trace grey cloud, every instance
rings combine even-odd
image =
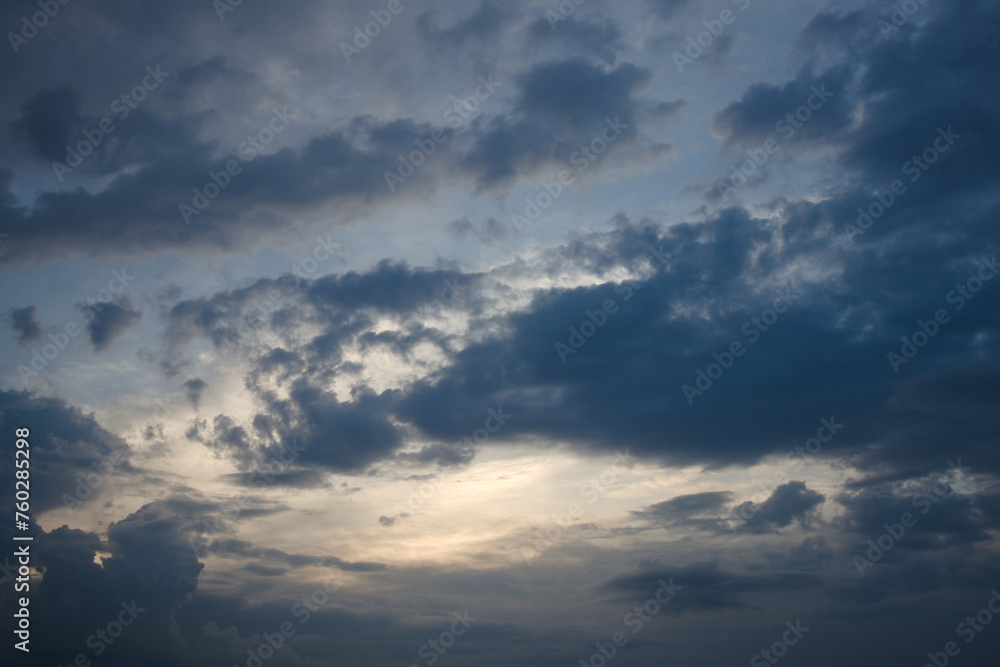
[[[472,15],[448,28],[439,27],[442,23],[440,14],[432,9],[421,14],[417,20],[417,28],[422,37],[433,47],[448,47],[455,48],[464,46],[469,40],[479,43],[497,38],[513,16],[497,3],[490,0],[481,0],[479,6]]]
[[[16,331],[18,342],[23,345],[40,340],[43,336],[43,331],[40,324],[37,319],[37,306],[33,305],[13,310],[8,314],[11,326]]]
[[[253,559],[281,563],[294,568],[299,568],[309,566],[334,567],[344,571],[367,572],[379,572],[388,569],[383,563],[363,562],[349,562],[333,556],[314,556],[290,554],[277,549],[257,546],[247,541],[231,539],[213,541],[206,549],[210,553],[230,558]]]
[[[16,140],[22,141],[37,156],[47,161],[63,161],[66,154],[66,147],[80,130],[84,120],[81,114],[82,95],[69,84],[58,87],[44,90],[37,93],[21,106],[22,117],[11,124],[10,131]]]
[[[34,397],[24,392],[0,391],[0,426],[13,436],[15,429],[28,428],[30,432],[31,468],[32,472],[31,505],[37,513],[67,506],[67,498],[72,508],[100,496],[107,486],[108,476],[136,472],[130,461],[130,449],[124,440],[103,428],[94,418],[56,398]],[[4,455],[0,461],[0,471],[10,479],[14,476],[15,438],[4,438]],[[13,504],[13,483],[3,496]]]
[[[717,491],[682,495],[650,506],[640,511],[633,511],[633,515],[655,523],[668,526],[685,525],[720,525],[719,517],[724,513],[725,506],[733,500],[733,493],[726,491]]]
[[[184,382],[185,394],[187,398],[196,409],[198,407],[201,397],[208,383],[199,378],[193,378]]]
[[[101,304],[93,304],[86,306],[92,315],[87,325],[87,330],[91,341],[96,351],[102,351],[108,348],[112,341],[130,328],[138,324],[142,316],[142,311],[135,309],[129,296],[123,296],[112,302]]]
[[[805,483],[800,481],[792,481],[777,487],[763,503],[758,504],[748,501],[742,504],[733,511],[747,518],[745,524],[741,524],[740,529],[759,533],[772,531],[789,526],[795,520],[806,523],[811,514],[825,499],[823,495],[815,491],[807,489]]]

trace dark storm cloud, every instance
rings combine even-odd
[[[39,340],[43,337],[43,332],[40,324],[37,319],[37,306],[33,305],[13,310],[8,314],[11,326],[17,334],[18,342],[23,345]]]
[[[715,113],[712,122],[712,133],[721,139],[721,149],[744,148],[755,147],[771,137],[783,145],[787,145],[788,140],[813,142],[820,141],[836,141],[839,133],[850,125],[852,109],[847,88],[854,74],[848,67],[839,67],[814,75],[807,70],[802,70],[795,79],[779,86],[759,83],[748,88],[740,100]],[[798,119],[794,118],[796,111],[806,104],[809,117],[806,122],[799,122],[805,113]],[[787,114],[792,114],[792,121],[786,120]]]
[[[778,637],[753,627],[811,611],[820,621],[794,657],[806,664],[921,664],[920,636],[935,650],[963,617],[978,610],[997,573],[991,539],[1000,524],[998,474],[1000,278],[989,280],[959,309],[947,298],[997,252],[998,127],[996,2],[933,3],[888,37],[874,23],[882,9],[818,13],[800,31],[795,62],[732,72],[761,74],[716,111],[711,129],[726,152],[754,148],[824,83],[834,96],[786,143],[775,166],[799,170],[791,160],[819,156],[824,180],[807,196],[654,221],[620,213],[598,233],[580,231],[560,246],[482,273],[391,262],[313,280],[260,278],[248,286],[178,302],[167,315],[165,364],[184,364],[184,345],[202,338],[246,364],[247,416],[206,415],[190,424],[189,436],[246,472],[270,474],[274,494],[321,487],[330,471],[375,474],[374,465],[461,467],[479,450],[457,443],[497,407],[516,416],[481,447],[513,442],[555,443],[595,457],[626,448],[646,462],[736,469],[805,445],[823,419],[842,425],[813,459],[859,475],[835,491],[801,473],[756,504],[744,529],[730,532],[722,524],[737,497],[723,490],[668,497],[632,513],[643,532],[670,540],[673,526],[703,531],[637,553],[615,541],[604,554],[596,542],[565,549],[575,562],[549,581],[525,568],[428,566],[415,570],[285,551],[260,541],[217,539],[210,552],[225,564],[209,592],[196,591],[201,568],[187,541],[218,507],[180,498],[151,503],[98,535],[64,527],[36,534],[42,582],[32,603],[46,662],[69,663],[92,631],[134,598],[146,610],[108,659],[143,665],[243,664],[263,632],[274,632],[309,585],[293,582],[314,567],[348,570],[382,584],[387,593],[347,592],[323,607],[270,664],[406,664],[451,621],[443,607],[465,601],[534,606],[533,589],[583,591],[578,610],[541,622],[482,623],[446,658],[458,664],[575,664],[618,626],[575,627],[610,597],[626,611],[669,578],[686,587],[665,610],[672,622],[661,632],[651,625],[624,660],[640,662],[643,647],[682,664],[739,664]],[[304,50],[331,30],[315,6],[243,3],[220,22],[210,2],[68,6],[22,55],[3,84],[4,121],[18,174],[0,167],[0,251],[8,263],[168,250],[239,251],[326,203],[378,206],[389,197],[383,173],[439,127],[409,118],[328,115],[321,131],[304,125],[292,147],[254,159],[210,206],[184,226],[176,207],[224,166],[234,147],[214,138],[210,101],[237,104],[249,114],[266,95],[260,78],[211,46],[249,37],[256,53],[276,52],[311,92],[320,72],[354,96],[371,92],[329,64],[329,53]],[[457,130],[396,197],[427,194],[444,181],[497,190],[528,182],[594,137],[608,116],[630,126],[607,157],[615,169],[621,146],[643,151],[648,119],[673,117],[682,105],[642,97],[672,63],[619,63],[626,46],[618,24],[572,17],[556,27],[486,4],[398,19],[416,23],[435,67],[445,60],[487,62],[483,49],[528,37],[496,107]],[[150,63],[161,50],[178,55],[160,104],[139,108],[73,176],[104,177],[105,190],[65,189],[31,180],[75,138],[105,100],[69,70],[55,78],[37,65],[66,55],[72,29],[103,26],[128,45],[117,60]],[[32,426],[40,511],[57,508],[83,475],[127,445],[63,401],[0,393],[0,427]],[[867,232],[848,243],[842,227],[937,137],[939,126],[962,136]],[[386,391],[368,387],[354,356],[384,350],[419,374]],[[907,511],[918,523],[862,580],[850,560]],[[894,370],[885,358],[943,307],[951,317],[907,363]],[[447,226],[458,239],[504,240],[506,227],[481,212]],[[106,345],[140,314],[121,302],[90,329],[95,347]],[[735,340],[747,349],[689,403],[683,393]],[[772,305],[790,279],[793,305],[752,342],[743,329]],[[378,61],[384,73],[423,91],[419,53],[404,63]],[[663,20],[698,19],[693,2],[646,2]],[[995,664],[996,638],[984,635],[962,656],[968,664]],[[13,328],[24,343],[43,335],[34,310],[17,309]],[[579,577],[604,556],[616,573],[599,585]],[[6,3],[0,24],[14,26],[37,2]],[[442,362],[421,377],[415,347],[436,349]],[[943,478],[947,460],[961,456],[975,478]],[[731,55],[738,36],[726,32],[705,60]],[[430,313],[470,327],[460,334],[433,329]],[[198,378],[183,387],[196,408],[206,384]],[[757,42],[786,34],[777,24],[756,35]],[[87,65],[106,78],[115,68],[87,58]],[[365,57],[394,45],[389,30]],[[828,525],[815,517],[823,503],[836,512]],[[246,509],[244,517],[272,515],[283,508]],[[10,588],[3,587],[3,614],[10,614]],[[224,480],[254,487],[246,473]],[[403,514],[378,518],[390,527]]]
[[[65,157],[65,147],[80,129],[83,122],[81,114],[81,105],[82,95],[70,85],[64,85],[57,88],[46,89],[37,93],[22,105],[20,118],[11,124],[10,130],[15,140],[24,142],[35,155],[47,161],[62,161]]]
[[[498,441],[528,435],[571,441],[583,449],[631,446],[634,453],[681,462],[717,465],[752,462],[769,453],[784,454],[814,435],[820,418],[848,425],[821,453],[829,457],[848,451],[867,466],[913,469],[937,459],[943,441],[982,458],[982,465],[994,471],[1000,462],[986,445],[997,420],[989,410],[989,384],[991,357],[973,367],[938,368],[947,359],[962,359],[980,327],[996,327],[997,292],[982,291],[968,307],[977,309],[973,320],[958,314],[917,359],[913,376],[894,374],[885,356],[943,303],[946,291],[976,271],[975,257],[939,267],[925,260],[915,268],[912,256],[927,257],[942,245],[884,254],[881,262],[865,262],[852,247],[831,255],[839,231],[817,217],[806,218],[798,207],[787,207],[782,225],[730,208],[700,222],[675,225],[665,232],[651,221],[633,223],[620,215],[612,232],[584,237],[555,250],[538,265],[543,272],[549,261],[556,276],[568,262],[599,273],[623,266],[647,271],[649,276],[630,285],[615,282],[571,289],[539,290],[529,308],[508,316],[508,333],[487,336],[457,352],[441,346],[450,364],[430,380],[418,380],[404,391],[342,403],[315,389],[313,382],[332,373],[341,359],[339,348],[355,338],[368,344],[393,340],[366,330],[371,323],[347,314],[367,310],[402,314],[416,311],[445,279],[467,290],[462,305],[481,303],[477,275],[425,273],[383,263],[370,272],[333,275],[298,286],[286,306],[294,321],[312,321],[327,330],[307,344],[263,354],[254,373],[272,373],[297,387],[293,399],[268,403],[251,428],[243,424],[221,429],[208,439],[249,465],[271,437],[313,438],[327,418],[356,420],[357,434],[336,445],[322,441],[315,460],[334,467],[357,467],[393,455],[401,440],[384,421],[393,415],[445,444],[468,434],[478,413],[498,405],[519,416],[497,436]],[[248,290],[177,305],[172,317],[185,333],[216,337],[220,305],[236,312],[257,292]],[[736,340],[747,348],[727,373],[689,404],[682,390]],[[800,283],[788,290],[774,272],[795,261],[842,268],[841,275],[822,284]],[[578,327],[609,298],[617,306],[592,338],[562,361],[556,343],[570,346],[571,327]],[[751,324],[785,292],[793,306],[765,331]],[[430,447],[421,455],[442,462],[454,453]],[[948,387],[970,387],[961,400],[947,400]],[[878,327],[861,337],[874,312],[879,312]],[[352,456],[349,451],[367,438],[372,445]],[[881,450],[865,450],[866,442],[882,441]]]
[[[604,587],[647,596],[659,586],[659,580],[672,581],[683,588],[669,604],[663,606],[663,612],[673,614],[728,609],[737,609],[756,606],[762,596],[819,589],[824,586],[824,580],[815,574],[786,572],[756,573],[750,574],[725,570],[715,563],[702,562],[673,568],[655,568],[636,574],[621,576],[604,583]]]
[[[751,320],[773,305],[782,285],[771,272],[791,261],[838,262],[829,255],[834,230],[817,226],[804,236],[794,219],[779,227],[732,208],[697,224],[674,225],[662,238],[654,225],[635,224],[573,248],[585,267],[597,248],[615,253],[619,264],[654,268],[658,272],[635,284],[606,283],[584,288],[540,291],[529,309],[511,316],[512,335],[472,344],[454,355],[452,365],[431,383],[418,381],[399,403],[398,414],[442,440],[462,435],[461,417],[476,413],[477,406],[500,401],[519,417],[503,435],[529,433],[599,446],[603,442],[630,445],[634,452],[721,465],[752,460],[765,450],[783,454],[813,435],[821,417],[851,424],[824,448],[824,455],[879,438],[888,449],[866,454],[904,468],[928,463],[944,445],[975,450],[993,471],[1000,462],[985,444],[997,421],[986,407],[992,393],[963,392],[963,400],[945,401],[939,411],[927,412],[935,394],[946,395],[945,377],[956,387],[980,375],[972,387],[981,387],[994,370],[938,367],[965,357],[976,331],[997,327],[998,291],[980,292],[975,318],[956,317],[921,354],[920,381],[893,373],[886,356],[923,320],[945,305],[945,292],[976,271],[974,249],[963,265],[912,264],[914,258],[892,255],[888,262],[862,264],[849,248],[843,251],[844,275],[835,283],[794,285],[791,309],[758,337]],[[681,389],[735,341],[749,348],[709,390],[688,404]],[[556,343],[570,347],[571,327],[578,328],[609,298],[616,310],[581,348],[560,358]],[[877,309],[879,326],[863,337],[858,335]],[[937,242],[915,252],[918,257],[936,251]],[[987,354],[980,363],[996,367],[995,355]],[[518,398],[529,387],[531,400]],[[665,258],[667,269],[650,251]],[[440,405],[455,417],[445,418]]]
[[[87,328],[91,341],[96,351],[104,351],[114,339],[139,322],[142,316],[142,311],[134,309],[130,297],[124,295],[113,302],[86,306],[91,312],[93,316],[87,324]]]
[[[929,551],[941,551],[991,540],[990,531],[996,527],[1000,518],[1000,493],[995,489],[985,489],[977,493],[963,493],[958,491],[944,478],[937,476],[889,484],[881,484],[858,490],[850,490],[838,495],[835,500],[847,510],[834,524],[853,535],[851,547],[858,551],[870,539],[875,540],[886,531],[885,525],[900,523],[903,516],[908,513],[913,519],[888,555],[891,561],[904,560]],[[948,466],[942,466],[942,473]]]
[[[185,394],[190,403],[197,409],[202,395],[208,383],[199,378],[192,378],[184,383]]]
[[[671,527],[692,527],[719,534],[728,534],[733,528],[732,520],[738,519],[739,529],[754,533],[776,532],[777,528],[785,528],[797,519],[804,525],[809,525],[814,518],[813,512],[825,499],[823,495],[807,489],[804,482],[789,482],[774,489],[768,499],[759,504],[748,501],[731,508],[734,495],[730,492],[706,492],[686,495],[652,505],[640,511],[633,511],[633,515],[660,526]],[[745,517],[745,521],[736,518]]]
[[[749,501],[740,505],[734,511],[749,518],[741,525],[741,529],[757,533],[771,532],[779,528],[787,527],[796,519],[804,523],[809,521],[811,512],[826,500],[823,495],[815,491],[807,489],[805,483],[800,481],[792,481],[777,487],[765,502],[758,504]]]
[[[35,512],[64,507],[66,498],[70,498],[74,507],[100,494],[106,486],[108,475],[123,474],[135,471],[129,462],[129,448],[125,441],[104,429],[94,418],[56,398],[32,397],[26,393],[0,390],[0,426],[12,436],[3,439],[4,454],[0,462],[0,472],[11,480],[14,474],[15,429],[28,428],[32,469],[31,502]],[[3,493],[13,504],[13,483]]]
[[[181,499],[172,499],[148,504],[126,518],[109,524],[107,542],[103,542],[96,534],[63,527],[36,536],[33,553],[42,575],[40,585],[32,587],[32,651],[52,662],[69,663],[80,653],[91,653],[97,645],[93,639],[90,648],[85,644],[97,627],[105,627],[127,608],[135,619],[113,643],[108,656],[116,656],[126,664],[177,664],[184,646],[176,630],[175,613],[194,591],[202,568],[187,541],[190,528],[203,506]],[[6,613],[11,613],[13,600],[5,594],[0,601]],[[95,562],[96,551],[110,553],[100,565]]]
[[[992,188],[1000,171],[992,156],[1000,146],[995,140],[996,119],[1000,113],[1000,93],[982,84],[1000,64],[1000,57],[992,47],[992,27],[1000,18],[991,3],[965,0],[928,13],[926,22],[907,21],[899,30],[882,35],[876,16],[866,12],[817,14],[801,32],[798,47],[811,62],[793,79],[782,84],[758,83],[749,86],[741,99],[716,113],[713,131],[723,139],[723,147],[756,147],[781,118],[808,101],[808,89],[825,84],[835,95],[785,142],[780,131],[776,137],[783,146],[826,146],[839,150],[837,160],[844,169],[841,193],[822,205],[836,214],[840,224],[857,219],[856,207],[870,203],[873,190],[884,191],[894,179],[900,179],[908,190],[881,220],[882,225],[913,225],[947,216]],[[914,166],[924,151],[939,142],[939,130],[953,138],[951,149],[932,158],[935,163],[928,168]],[[963,228],[976,234],[978,225],[966,223]],[[821,71],[818,62],[836,63]]]
[[[513,108],[480,118],[463,130],[399,118],[376,118],[364,115],[341,119],[318,133],[295,119],[295,110],[278,103],[274,108],[293,125],[299,145],[249,159],[248,151],[213,138],[214,109],[207,108],[204,99],[226,89],[237,99],[263,87],[260,79],[223,55],[160,59],[168,75],[146,101],[130,112],[68,176],[65,190],[44,182],[28,207],[19,206],[9,178],[0,183],[0,233],[17,232],[9,247],[0,250],[0,262],[48,261],[74,255],[117,256],[167,250],[232,251],[280,229],[287,214],[335,201],[379,203],[397,195],[387,187],[385,174],[398,172],[400,155],[412,153],[416,141],[444,138],[432,161],[408,178],[404,188],[415,196],[427,191],[443,179],[473,179],[483,188],[509,185],[532,174],[546,163],[566,164],[573,152],[601,132],[606,118],[627,125],[613,150],[636,141],[639,118],[672,112],[673,107],[637,98],[653,78],[650,70],[625,63],[607,71],[571,57],[558,46],[549,62],[524,65],[511,84],[519,87]],[[42,169],[67,160],[66,145],[75,146],[100,118],[81,117],[84,108],[100,114],[111,97],[74,81],[73,85],[31,91],[10,128]],[[472,16],[447,29],[434,28],[427,13],[419,21],[434,42],[458,49],[511,29],[512,12],[485,1]],[[574,18],[554,33],[556,42],[598,49],[609,63],[620,44],[614,23],[585,23]],[[158,28],[167,33],[180,29],[178,12],[140,14],[123,10],[109,20],[143,34]],[[252,32],[262,28],[254,21],[289,22],[295,14],[242,7],[224,23]],[[196,190],[211,182],[209,173],[223,173],[233,158],[242,169],[204,209],[195,208]],[[75,179],[102,177],[101,189],[69,188]],[[214,12],[199,12],[192,6],[191,21],[215,19]],[[262,129],[272,120],[270,108],[256,120]],[[452,140],[460,131],[463,142]]]
[[[399,154],[412,152],[415,140],[429,141],[437,129],[447,138],[452,130],[401,120],[381,123],[369,117],[356,117],[343,128],[311,139],[301,150],[285,149],[265,156],[250,152],[250,146],[213,159],[219,148],[194,138],[199,120],[166,121],[141,108],[114,144],[121,152],[84,162],[80,168],[98,167],[117,174],[104,189],[94,194],[87,191],[41,191],[30,209],[16,206],[7,182],[0,211],[0,228],[16,233],[16,252],[4,246],[0,259],[16,262],[53,259],[79,252],[102,257],[185,247],[195,249],[229,249],[244,242],[247,234],[276,229],[281,211],[320,204],[334,199],[359,200],[390,195],[384,173],[397,170]],[[242,169],[205,209],[194,208],[195,190],[212,182],[208,174],[225,172],[227,163],[235,159]],[[187,224],[179,206],[183,204],[190,208]],[[262,116],[261,127],[267,127],[272,115]],[[141,165],[133,173],[120,171],[131,165]],[[424,169],[413,179],[425,178],[430,174]],[[147,164],[154,153],[158,161]]]
[[[682,525],[717,525],[719,516],[725,513],[724,509],[734,498],[733,493],[726,491],[718,491],[682,495],[669,500],[654,504],[640,511],[633,511],[633,515],[655,523],[669,526]]]
[[[518,177],[535,171],[546,163],[568,165],[573,153],[599,135],[609,122],[616,123],[617,140],[609,146],[614,151],[636,139],[638,118],[649,109],[663,110],[656,101],[641,98],[652,79],[652,71],[627,63],[610,70],[598,67],[582,59],[563,59],[536,65],[520,77],[518,97],[513,112],[504,116],[498,116],[476,128],[478,134],[475,145],[464,157],[462,166],[472,171],[481,187],[490,188],[510,183]]]
[[[216,415],[211,430],[205,421],[188,431],[189,439],[201,441],[218,455],[230,458],[243,470],[254,470],[279,461],[283,472],[316,465],[332,470],[357,472],[380,460],[388,457],[403,444],[402,433],[388,418],[392,399],[388,392],[381,395],[357,390],[349,401],[341,401],[331,392],[311,385],[305,379],[298,379],[289,388],[289,398],[281,399],[268,392],[258,392],[259,408],[250,424],[244,425],[225,415]],[[295,452],[288,455],[289,447]]]
[[[548,120],[582,134],[598,126],[606,118],[625,113],[623,121],[627,123],[634,119],[633,99],[652,79],[652,71],[626,63],[607,72],[582,60],[567,60],[537,66],[522,79],[519,109],[530,117]]]

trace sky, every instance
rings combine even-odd
[[[333,2],[5,0],[0,18],[0,542],[4,664],[216,667],[479,666],[996,665],[1000,642],[1000,267],[997,263],[1000,166],[1000,6],[986,0],[872,2],[811,0],[530,0]]]

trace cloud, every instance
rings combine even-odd
[[[721,526],[720,516],[725,513],[723,508],[734,499],[733,493],[726,491],[717,491],[683,495],[651,505],[640,511],[632,511],[633,515],[656,524],[666,526],[711,526],[717,528]]]
[[[334,567],[344,571],[365,572],[380,572],[388,569],[383,563],[364,562],[349,562],[339,558],[331,556],[320,557],[314,556],[290,554],[277,549],[256,546],[246,541],[232,539],[214,540],[207,548],[207,552],[229,558],[251,559],[282,563],[293,568],[299,568],[309,566]]]
[[[86,325],[92,343],[96,351],[104,351],[114,339],[139,322],[142,316],[142,311],[134,309],[130,297],[122,296],[114,301],[104,304],[94,304],[85,306],[93,316]]]
[[[202,568],[187,541],[188,532],[202,506],[185,500],[172,499],[147,504],[124,519],[108,524],[107,543],[93,533],[62,527],[35,536],[34,561],[42,575],[32,598],[32,647],[36,640],[53,661],[72,662],[78,653],[88,653],[98,645],[95,639],[89,648],[85,643],[98,627],[104,627],[128,608],[135,619],[121,636],[106,644],[105,649],[113,643],[113,655],[136,664],[162,664],[182,659],[183,643],[178,632],[175,614],[196,589]],[[6,595],[0,598],[5,613],[13,613],[13,598]],[[98,551],[108,554],[99,565],[95,560]]]
[[[197,409],[204,390],[209,384],[200,378],[193,378],[184,382],[184,385],[186,396],[193,406]]]
[[[676,567],[648,566],[637,573],[616,577],[604,583],[605,588],[624,591],[649,597],[661,586],[660,580],[671,581],[682,587],[674,599],[662,607],[662,611],[674,615],[690,612],[699,612],[738,609],[754,606],[750,600],[758,601],[763,594],[798,593],[821,588],[824,580],[810,573],[745,573],[725,570],[715,563],[700,562]]]
[[[438,12],[431,10],[426,11],[419,16],[416,23],[418,31],[423,39],[434,48],[459,48],[471,41],[478,45],[497,38],[514,16],[497,3],[489,0],[482,0],[473,14],[448,28],[440,28],[441,17]]]
[[[23,345],[40,340],[43,336],[43,332],[40,324],[37,319],[37,306],[32,305],[21,308],[12,310],[9,314],[11,326],[17,334],[18,342]]]
[[[10,125],[11,133],[15,139],[21,141],[37,156],[47,161],[64,162],[66,155],[66,146],[74,143],[84,121],[81,112],[82,95],[69,84],[39,91],[21,106],[21,117]]]
[[[651,103],[641,98],[653,78],[650,70],[627,63],[606,70],[577,57],[537,64],[518,79],[519,90],[513,111],[478,125],[475,145],[463,156],[462,167],[473,175],[481,188],[488,189],[504,186],[551,163],[567,165],[575,151],[598,136],[607,122],[620,123],[621,135],[607,150],[617,151],[636,139],[638,117]]]
[[[711,132],[721,140],[720,150],[739,148],[755,148],[771,137],[786,149],[790,142],[837,142],[839,135],[851,126],[853,109],[848,88],[854,75],[849,68],[841,66],[814,75],[804,68],[796,78],[779,86],[761,83],[750,86],[739,100],[716,112],[712,119]],[[806,111],[797,113],[805,105]]]
[[[811,512],[824,502],[825,498],[822,494],[806,488],[805,482],[793,481],[777,487],[763,503],[758,504],[748,501],[734,509],[734,513],[746,518],[745,523],[740,524],[740,529],[758,533],[769,532],[789,526],[796,519],[803,523],[807,523]]]
[[[108,486],[109,476],[127,474],[136,471],[130,463],[130,449],[125,441],[102,427],[95,418],[57,398],[33,397],[26,392],[0,391],[0,426],[12,435],[16,429],[28,428],[32,467],[31,504],[37,514],[54,508],[75,507],[101,494]],[[13,480],[15,442],[12,437],[3,440],[3,456],[0,460],[0,473]],[[3,495],[13,504],[13,484]]]
[[[448,226],[448,231],[453,234],[456,238],[463,239],[467,238],[470,234],[475,236],[480,241],[487,244],[506,238],[510,231],[510,227],[499,222],[493,217],[486,218],[477,226],[466,217],[462,217],[451,222]]]

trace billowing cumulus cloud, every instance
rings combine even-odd
[[[0,93],[0,241],[5,382],[0,388],[2,536],[31,546],[30,590],[15,591],[17,556],[0,554],[0,609],[8,622],[30,594],[33,664],[210,665],[534,665],[933,664],[994,665],[1000,638],[994,627],[1000,499],[997,215],[997,6],[982,0],[817,7],[802,3],[661,1],[520,3],[507,0],[355,3],[42,3],[18,0],[0,8],[5,45]]]

